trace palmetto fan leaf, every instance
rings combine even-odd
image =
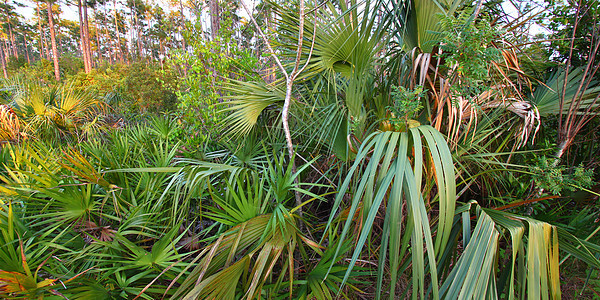
[[[234,95],[229,97],[230,101],[226,102],[227,107],[223,110],[229,114],[222,122],[227,125],[226,131],[235,136],[240,136],[247,135],[257,123],[261,115],[266,110],[270,108],[274,108],[278,110],[283,104],[285,97],[285,91],[274,85],[269,85],[264,82],[248,82],[234,81],[225,88]]]
[[[463,0],[383,0],[381,6],[386,12],[384,20],[394,41],[402,48],[405,53],[417,48],[424,53],[431,53],[440,40],[439,34],[441,27],[439,23],[440,19],[440,15],[450,15],[456,12],[459,7],[466,2]]]
[[[462,218],[464,250],[456,262],[452,262],[452,267],[440,290],[440,295],[448,299],[498,299],[501,292],[509,299],[560,299],[559,256],[559,244],[561,249],[576,256],[592,266],[599,267],[600,263],[591,253],[590,249],[598,250],[596,246],[583,242],[562,230],[544,222],[500,211],[482,208],[473,201],[458,208],[456,219]],[[510,254],[504,265],[499,265],[499,251],[502,240],[506,240],[511,247]],[[477,221],[474,229],[471,233],[471,207],[475,207]]]
[[[6,105],[0,105],[0,143],[7,142],[15,142],[26,136],[22,131],[22,123],[14,112]]]
[[[235,299],[237,295],[247,299],[253,299],[267,280],[279,258],[284,252],[284,248],[293,249],[299,233],[293,224],[293,219],[287,219],[279,226],[275,226],[270,231],[270,224],[277,218],[275,214],[268,214],[255,217],[234,227],[221,235],[214,243],[203,249],[194,262],[198,262],[196,266],[174,294],[172,299]],[[293,266],[293,255],[288,255],[286,261],[283,265]],[[294,253],[290,249],[287,254]],[[241,285],[243,289],[235,289]],[[241,274],[247,274],[242,279]],[[292,269],[288,270],[292,276]]]
[[[427,288],[425,284],[425,252],[430,266],[436,265],[436,258],[445,247],[449,237],[454,216],[455,190],[455,174],[450,151],[443,136],[431,126],[419,126],[404,132],[376,132],[366,138],[357,155],[356,160],[340,188],[328,222],[330,226],[345,194],[349,191],[351,181],[356,180],[348,215],[353,216],[361,205],[362,226],[358,235],[358,241],[344,280],[346,281],[366,242],[382,205],[386,206],[382,242],[380,253],[380,265],[384,265],[389,255],[390,269],[390,279],[392,283],[396,281],[400,261],[408,246],[405,236],[410,236],[411,241],[413,287],[417,290],[412,295],[423,297]],[[424,174],[435,170],[426,176],[433,176],[437,186],[439,209],[437,232],[434,243],[428,216],[428,210],[424,202],[421,187]],[[436,268],[430,268],[431,281],[434,297],[438,296],[437,273]],[[348,217],[338,241],[343,241],[347,237],[352,222],[361,222]],[[378,297],[382,287],[384,268],[380,268],[378,276]],[[390,295],[395,295],[395,283],[390,284]],[[342,244],[338,242],[337,247],[339,252]],[[402,211],[404,206],[408,208],[407,212]],[[407,224],[403,224],[404,215]]]
[[[350,115],[356,118],[360,117],[364,101],[373,95],[366,95],[367,84],[371,78],[378,51],[384,46],[381,42],[384,32],[381,28],[376,26],[377,15],[375,11],[367,9],[361,10],[358,3],[353,2],[351,7],[342,6],[343,11],[339,12],[331,3],[320,11],[316,19],[308,18],[305,25],[305,40],[303,44],[303,53],[312,53],[305,72],[298,76],[300,81],[323,75],[326,80],[319,82],[332,92],[344,94],[343,99]],[[289,12],[281,11],[281,22],[286,31],[292,32],[297,23],[297,16]],[[297,37],[293,35],[286,36],[290,41],[290,45],[297,44]],[[359,3],[367,8],[374,5],[369,1]],[[308,55],[303,57],[308,60]],[[335,75],[340,73],[340,77]]]
[[[36,187],[50,188],[55,187],[60,183],[60,174],[62,171],[58,158],[57,151],[52,150],[48,147],[41,143],[33,142],[28,144],[24,144],[20,146],[5,145],[10,154],[12,164],[3,166],[6,171],[6,176],[0,176],[0,178],[6,185],[0,187],[0,191],[9,195],[14,195],[21,193],[28,195],[34,191]]]
[[[572,101],[579,101],[578,98],[582,97],[573,113],[577,114],[582,114],[588,109],[592,112],[596,112],[600,104],[595,99],[600,92],[600,86],[598,86],[598,81],[594,80],[590,81],[587,89],[578,90],[583,79],[584,72],[583,68],[577,68],[570,70],[566,79],[565,76],[565,71],[561,69],[552,74],[545,84],[538,87],[535,91],[531,100],[536,106],[541,116],[556,115],[560,113],[567,114]],[[563,91],[565,95],[564,102],[561,112],[560,101]],[[566,89],[563,90],[563,86],[566,81]],[[588,107],[593,104],[593,107]]]
[[[103,103],[91,93],[84,91],[77,91],[73,85],[61,85],[54,87],[47,87],[35,82],[16,79],[6,83],[2,89],[9,92],[11,103],[15,113],[27,124],[26,128],[31,132],[37,135],[55,136],[78,132],[82,129],[89,134],[101,127],[101,123],[98,118],[98,114],[101,110]]]
[[[191,265],[195,267],[174,295],[174,299],[204,299],[208,298],[225,299],[254,299],[261,295],[276,295],[285,288],[291,296],[297,276],[294,272],[294,257],[298,250],[302,253],[307,253],[303,248],[297,248],[303,243],[320,254],[319,245],[302,235],[296,224],[298,220],[294,212],[297,208],[289,210],[285,206],[293,196],[294,190],[313,197],[309,202],[320,197],[296,185],[294,180],[310,163],[300,167],[296,173],[292,173],[290,163],[286,168],[283,156],[278,156],[259,173],[247,169],[243,172],[232,173],[230,177],[215,178],[208,192],[220,209],[213,208],[207,216],[223,224],[222,228],[233,227],[215,236],[213,243],[203,249]],[[226,281],[228,287],[223,287]]]
[[[221,209],[209,207],[207,217],[226,225],[233,226],[244,222],[263,213],[268,202],[263,200],[270,197],[270,192],[264,193],[267,189],[265,185],[265,179],[259,179],[257,173],[248,171],[235,178],[234,184],[227,182],[225,187],[221,190],[210,189],[211,198]]]

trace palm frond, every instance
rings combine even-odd
[[[581,114],[588,110],[595,112],[600,105],[595,99],[600,92],[600,87],[596,80],[591,80],[588,89],[579,90],[580,84],[583,79],[584,72],[583,68],[576,68],[569,71],[567,79],[565,78],[566,72],[561,69],[552,74],[545,84],[538,86],[533,95],[531,102],[535,104],[541,116],[564,114],[568,113],[572,101],[577,101],[580,103],[574,112],[576,114]],[[561,111],[560,100],[564,91],[565,95],[564,102]],[[566,89],[563,90],[563,86],[566,82]],[[588,106],[593,104],[593,108]]]
[[[383,237],[379,256],[381,265],[385,264],[389,254],[391,282],[395,283],[402,254],[408,247],[403,236],[410,236],[412,241],[413,285],[416,290],[414,294],[423,296],[427,288],[425,284],[425,253],[427,253],[429,265],[435,265],[436,258],[445,247],[449,237],[454,213],[455,192],[454,169],[450,152],[443,136],[430,126],[421,126],[414,128],[410,128],[408,132],[375,132],[366,139],[358,153],[355,161],[339,190],[327,226],[330,226],[344,196],[349,189],[353,179],[357,180],[357,185],[354,190],[348,215],[353,216],[361,205],[362,224],[349,268],[342,283],[345,283],[367,240],[376,217],[382,205],[386,205]],[[434,244],[427,211],[423,198],[422,182],[425,174],[430,171],[430,166],[435,173],[426,175],[435,177],[438,193],[436,197],[439,203],[438,228]],[[339,237],[337,248],[339,252],[352,223],[357,221],[352,218],[348,218]],[[431,285],[435,298],[438,293],[436,269],[430,269]],[[380,295],[383,279],[382,267],[378,276],[378,295]],[[390,294],[395,295],[395,284],[390,285]],[[407,223],[403,232],[402,227],[404,215]],[[408,207],[408,212],[403,211],[404,204]],[[428,165],[424,161],[431,161],[433,165]],[[430,199],[434,195],[425,195]]]
[[[283,104],[285,97],[285,92],[278,87],[269,85],[264,82],[247,82],[235,81],[225,87],[229,92],[233,94],[230,101],[224,104],[228,106],[222,110],[229,114],[223,121],[227,132],[235,136],[240,136],[247,135],[257,123],[260,116],[268,109],[274,109],[278,111],[280,106]]]
[[[590,250],[598,251],[597,246],[591,246],[559,229],[547,223],[516,215],[481,207],[473,201],[457,209],[457,219],[462,218],[464,251],[453,265],[440,290],[440,294],[446,298],[477,299],[497,299],[502,293],[509,299],[532,297],[539,299],[561,299],[559,271],[559,248],[582,259],[587,263],[596,267],[600,266],[600,262],[591,254]],[[510,246],[507,250],[507,257],[499,257],[502,240],[506,240]],[[475,227],[471,232],[470,211],[474,208],[476,212],[477,221]],[[506,264],[498,265],[503,260]]]

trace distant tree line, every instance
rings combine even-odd
[[[217,0],[211,0],[206,3],[198,1],[171,0],[168,10],[152,0],[49,0],[45,1],[33,0],[3,0],[0,5],[0,59],[4,78],[9,77],[7,70],[12,65],[30,64],[41,59],[53,61],[56,80],[60,80],[59,57],[64,54],[79,57],[83,60],[85,73],[89,73],[94,67],[103,62],[114,63],[128,63],[138,60],[151,60],[163,62],[173,50],[188,48],[184,36],[187,28],[192,25],[202,27],[202,23],[197,21],[202,20],[204,11],[209,11],[210,34],[206,34],[205,38],[216,39],[220,24],[220,6]],[[76,8],[78,17],[76,21],[61,17],[67,7]],[[26,7],[33,8],[33,16],[28,20],[24,14]]]

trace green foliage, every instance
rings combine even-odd
[[[536,88],[531,98],[531,102],[534,103],[542,116],[568,114],[572,103],[574,109],[577,114],[585,114],[586,111],[594,111],[600,104],[593,100],[600,94],[600,87],[597,80],[591,80],[584,88],[580,87],[580,83],[585,80],[584,68],[580,67],[570,69],[567,76],[566,70],[561,68],[551,73],[547,80]],[[561,100],[564,92],[564,101],[561,108]]]
[[[491,25],[485,16],[479,18],[474,22],[472,18],[473,11],[470,9],[464,9],[456,16],[452,15],[442,16],[440,22],[442,29],[440,47],[443,51],[442,57],[445,61],[445,65],[449,70],[449,77],[460,77],[460,82],[452,86],[462,97],[472,97],[479,94],[488,88],[485,84],[489,79],[489,68],[492,63],[498,62],[501,57],[499,49],[492,44],[502,35],[502,31],[495,26]]]
[[[22,68],[26,68],[28,65],[27,60],[26,58],[21,56],[22,57],[17,58],[13,56],[14,57],[10,57],[10,58],[6,63],[7,70],[13,71],[13,72],[18,70]]]
[[[91,93],[108,104],[116,115],[125,116],[129,119],[140,119],[139,114],[153,114],[168,111],[174,111],[177,107],[177,96],[178,76],[173,68],[168,65],[162,66],[155,63],[136,62],[129,65],[119,64],[110,65],[103,64],[87,73],[83,72],[82,62],[78,59],[70,57],[63,57],[61,61],[61,71],[65,82],[78,92]],[[40,82],[40,86],[54,86],[53,69],[51,61],[41,60],[31,66],[25,66],[16,71],[17,75],[25,81]]]
[[[75,278],[72,285],[63,280],[68,289],[61,288],[61,293],[77,298],[90,293],[95,289],[100,293],[114,293],[126,298],[132,298],[139,294],[148,299],[163,293],[165,288],[153,287],[142,293],[143,287],[161,275],[171,279],[183,270],[178,262],[184,257],[180,250],[185,243],[177,244],[186,235],[179,232],[181,221],[188,216],[189,209],[178,210],[171,201],[179,197],[167,192],[170,180],[166,173],[139,173],[127,174],[115,170],[127,167],[150,167],[163,168],[172,165],[177,145],[169,146],[158,128],[153,131],[142,129],[138,131],[134,129],[113,133],[102,143],[92,140],[81,145],[81,151],[73,148],[53,149],[38,143],[11,147],[11,157],[6,166],[6,176],[1,178],[4,184],[1,189],[9,198],[2,199],[16,207],[23,207],[16,212],[25,227],[30,228],[19,236],[24,240],[30,237],[24,233],[36,231],[35,240],[25,243],[40,253],[27,260],[39,267],[45,278]],[[98,286],[84,284],[89,281],[98,282]],[[176,215],[185,211],[186,217]],[[29,199],[26,204],[20,200],[25,198]],[[0,263],[8,266],[9,260]],[[50,255],[54,256],[42,263]]]
[[[531,116],[540,113],[547,128],[556,111],[560,83],[567,83],[566,99],[580,78],[581,70],[572,68],[568,79],[558,71],[543,85],[531,84],[532,75],[521,69],[509,36],[497,27],[504,21],[476,15],[468,3],[418,0],[376,2],[364,6],[356,2],[335,1],[307,7],[300,65],[307,64],[293,84],[289,121],[296,154],[288,158],[281,130],[282,74],[266,70],[264,43],[235,14],[239,1],[221,2],[221,31],[209,41],[199,21],[182,32],[188,47],[177,52],[177,35],[168,35],[169,21],[179,20],[179,14],[169,16],[136,0],[127,2],[140,33],[158,37],[162,44],[127,48],[148,59],[127,64],[99,64],[90,73],[81,72],[81,61],[64,56],[61,69],[65,84],[53,85],[52,64],[46,60],[28,67],[22,60],[11,62],[10,69],[38,82],[13,84],[2,92],[0,135],[13,144],[2,144],[0,155],[0,295],[5,298],[134,299],[256,299],[415,298],[506,299],[560,297],[560,253],[568,253],[591,267],[599,268],[594,223],[598,210],[590,199],[565,200],[537,194],[593,189],[592,168],[563,166],[542,156],[534,167],[526,167],[536,151],[552,145],[554,131],[550,129],[524,152],[514,150],[520,118],[531,123]],[[279,3],[260,3],[257,15],[285,68],[291,68],[298,41],[298,8],[295,2]],[[532,208],[534,219],[507,212],[525,204]],[[598,94],[593,80],[584,92],[587,102]],[[103,108],[109,111],[112,127],[104,126]],[[159,65],[151,57],[171,57]],[[524,100],[531,91],[536,107]],[[172,116],[151,116],[174,109]],[[593,159],[596,145],[585,148]],[[134,56],[125,49],[113,55]],[[144,22],[157,25],[144,32]],[[588,235],[588,242],[570,234]],[[125,27],[128,20],[115,11]],[[101,128],[103,134],[87,134]],[[293,163],[306,162],[295,170]]]
[[[503,295],[509,299],[530,297],[550,299],[560,299],[561,292],[560,287],[561,280],[558,275],[559,263],[559,247],[574,254],[591,265],[598,265],[598,261],[586,251],[578,251],[576,246],[582,243],[566,232],[547,223],[499,211],[479,207],[475,202],[471,202],[456,209],[462,216],[463,243],[464,251],[459,259],[454,262],[450,272],[441,289],[441,294],[448,298],[461,297],[483,299],[493,299]],[[477,219],[475,228],[471,230],[471,215],[470,211],[473,206],[477,207],[475,215]],[[499,251],[503,240],[510,244],[512,249]]]
[[[598,33],[597,21],[600,14],[600,9],[594,0],[587,0],[574,3],[546,0],[544,4],[548,5],[546,18],[542,18],[539,22],[544,26],[548,26],[550,30],[548,37],[550,41],[550,50],[554,52],[551,58],[555,61],[561,63],[568,59],[571,47],[571,38],[574,37],[573,44],[573,48],[578,50],[572,52],[572,59],[571,64],[576,67],[582,67],[586,65],[589,59],[588,55],[595,45],[589,37]],[[580,10],[579,19],[575,28],[578,6]],[[596,65],[600,60],[596,54],[595,61],[591,65]],[[575,30],[575,34],[573,36],[573,30]]]
[[[108,100],[109,104],[116,113],[133,117],[138,114],[157,113],[175,109],[177,100],[175,92],[178,78],[173,69],[143,62],[137,62],[130,65],[106,65],[100,68],[94,69],[89,73],[80,71],[66,79],[79,89],[92,91]]]
[[[581,188],[588,188],[592,186],[594,182],[593,181],[594,169],[586,168],[581,164],[578,166],[573,168],[568,174],[564,172],[568,170],[566,167],[558,165],[555,159],[549,159],[543,155],[538,160],[535,166],[531,167],[530,171],[533,175],[533,179],[540,188],[550,191],[552,194],[557,195],[566,190],[571,191],[575,191]]]
[[[103,121],[102,117],[103,107],[102,101],[87,91],[78,90],[73,86],[68,84],[49,87],[44,86],[34,81],[20,80],[5,81],[3,89],[9,93],[11,112],[17,116],[19,120],[25,124],[24,132],[31,137],[36,137],[56,142],[64,139],[77,140],[93,135],[102,130]]]
[[[211,140],[218,140],[222,135],[210,133],[225,116],[217,105],[229,94],[223,87],[234,80],[249,80],[258,78],[254,71],[258,61],[248,50],[241,47],[232,35],[231,22],[231,15],[227,13],[223,16],[221,34],[218,39],[213,41],[205,39],[201,33],[202,27],[200,20],[185,33],[187,42],[193,48],[193,52],[176,52],[171,62],[186,74],[178,85],[177,95],[178,99],[177,107],[180,114],[193,131],[200,135],[198,143],[202,144]]]
[[[124,87],[124,93],[131,98],[132,103],[130,103],[131,111],[152,112],[158,112],[175,109],[176,101],[176,96],[174,92],[176,85],[176,76],[170,68],[166,68],[160,71],[156,65],[149,65],[145,63],[139,62],[131,65],[128,69],[123,83]]]
[[[17,70],[17,74],[22,76],[26,79],[33,80],[37,80],[43,83],[48,83],[53,81],[53,69],[52,62],[48,60],[42,59],[31,65],[24,66]]]
[[[393,86],[391,94],[394,105],[389,107],[388,108],[392,114],[392,119],[390,120],[395,126],[404,125],[404,128],[408,128],[410,119],[414,119],[423,107],[421,99],[426,93],[422,86],[417,86],[414,90],[410,91],[401,86],[399,87]]]
[[[331,226],[332,221],[351,182],[355,179],[356,190],[352,197],[349,215],[354,215],[361,204],[359,220],[348,218],[345,223],[337,245],[339,251],[353,221],[359,221],[363,223],[359,232],[358,241],[343,282],[347,280],[349,275],[368,239],[381,205],[385,209],[382,242],[379,252],[379,265],[385,265],[389,254],[390,274],[390,294],[394,296],[400,264],[410,245],[412,260],[412,282],[415,293],[423,297],[427,289],[432,289],[434,298],[439,298],[438,275],[436,268],[428,268],[432,286],[426,286],[426,263],[434,267],[449,239],[455,205],[455,178],[450,151],[439,132],[429,126],[421,126],[402,132],[375,132],[366,139],[338,193],[327,226]],[[437,228],[437,234],[434,240],[424,200],[435,196],[424,194],[421,188],[424,179],[431,175],[426,174],[430,167],[435,170],[435,180],[437,184],[439,210]],[[379,268],[377,282],[377,299],[381,296],[383,280],[386,275],[383,268]],[[429,160],[423,157],[427,148],[433,164],[426,165]],[[425,251],[428,257],[425,261]]]
[[[127,66],[119,64],[114,65],[103,68],[98,68],[94,69],[89,73],[87,74],[81,70],[72,76],[67,77],[67,81],[71,82],[77,89],[87,89],[100,95],[104,95],[115,90],[123,86],[123,82],[127,74]]]
[[[32,63],[33,64],[22,63],[22,58],[19,63],[15,63],[9,70],[10,77],[20,76],[27,80],[41,81],[41,83],[48,84],[54,82],[54,74],[52,61],[41,59]],[[62,77],[75,75],[83,69],[83,64],[82,59],[67,55],[65,56],[61,56],[59,61],[60,71]]]

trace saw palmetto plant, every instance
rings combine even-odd
[[[5,105],[0,106],[0,140],[4,142],[17,142],[22,139],[26,138],[25,133],[21,130],[23,130],[21,122],[16,115],[12,109]]]
[[[9,103],[0,107],[0,136],[3,140],[0,171],[0,297],[50,299],[431,299],[559,299],[561,295],[561,268],[567,255],[582,262],[589,268],[600,268],[600,246],[590,242],[598,230],[593,228],[585,239],[572,235],[584,225],[536,219],[537,202],[555,211],[569,206],[557,196],[545,197],[530,177],[537,175],[527,164],[543,149],[533,147],[546,118],[555,114],[571,139],[597,113],[598,86],[590,71],[597,66],[559,68],[547,78],[535,78],[521,67],[522,52],[479,2],[432,0],[407,0],[351,1],[308,3],[300,17],[292,3],[268,3],[270,47],[284,69],[252,82],[224,80],[221,119],[216,150],[198,155],[180,136],[192,135],[176,119],[161,117],[94,135],[102,126],[102,102],[90,94],[74,90],[67,84],[53,87],[22,81],[7,82],[2,91]],[[294,75],[291,95],[284,72]],[[594,225],[592,215],[577,219]],[[289,120],[282,115],[291,101]],[[520,197],[514,204],[502,202]],[[288,156],[288,145],[296,145]]]
[[[2,91],[9,93],[8,104],[14,114],[23,125],[22,131],[32,136],[51,139],[75,137],[76,139],[94,134],[102,130],[102,122],[101,115],[105,108],[101,99],[86,91],[78,91],[74,86],[67,84],[56,87],[47,87],[37,83],[21,79],[14,79],[3,82]]]
[[[542,108],[525,96],[533,86],[519,65],[518,49],[502,39],[502,30],[495,29],[479,12],[479,8],[465,9],[465,1],[390,1],[357,3],[351,1],[340,6],[326,5],[313,15],[307,13],[305,25],[304,59],[310,59],[296,86],[298,100],[293,103],[298,130],[297,138],[328,144],[325,150],[350,163],[336,188],[337,194],[322,241],[340,247],[350,238],[357,244],[349,261],[348,275],[361,257],[378,257],[377,297],[384,297],[384,285],[389,288],[389,295],[396,295],[396,283],[401,274],[409,274],[412,297],[494,298],[502,294],[526,298],[528,294],[559,298],[557,249],[574,250],[570,245],[580,242],[552,225],[525,218],[512,223],[513,216],[486,211],[474,204],[476,224],[474,228],[464,212],[462,230],[454,213],[457,185],[461,188],[459,195],[474,189],[500,193],[506,171],[527,173],[525,166],[509,163],[506,159],[518,154],[517,149],[533,141],[540,126]],[[249,131],[261,117],[271,118],[270,124],[276,124],[278,97],[263,97],[243,81],[228,87],[236,99],[227,109],[235,112],[235,120],[225,120],[226,124]],[[394,98],[392,91],[397,84],[411,90],[421,86],[428,91],[420,100],[424,109],[403,127],[389,127],[397,117],[390,110]],[[283,53],[298,42],[293,30],[298,23],[295,16],[280,9],[279,27],[290,44],[279,43]],[[506,241],[514,251],[512,260],[499,272],[497,251]],[[452,254],[450,249],[456,250],[460,231],[463,237],[461,254]],[[339,214],[347,216],[342,225],[333,227],[331,223]],[[279,82],[261,85],[261,90],[276,91]],[[586,262],[596,266],[597,261],[584,249]],[[244,113],[251,107],[257,108],[250,114]],[[471,230],[475,239],[470,243]],[[482,242],[486,237],[492,244]],[[421,122],[432,126],[418,126]]]

